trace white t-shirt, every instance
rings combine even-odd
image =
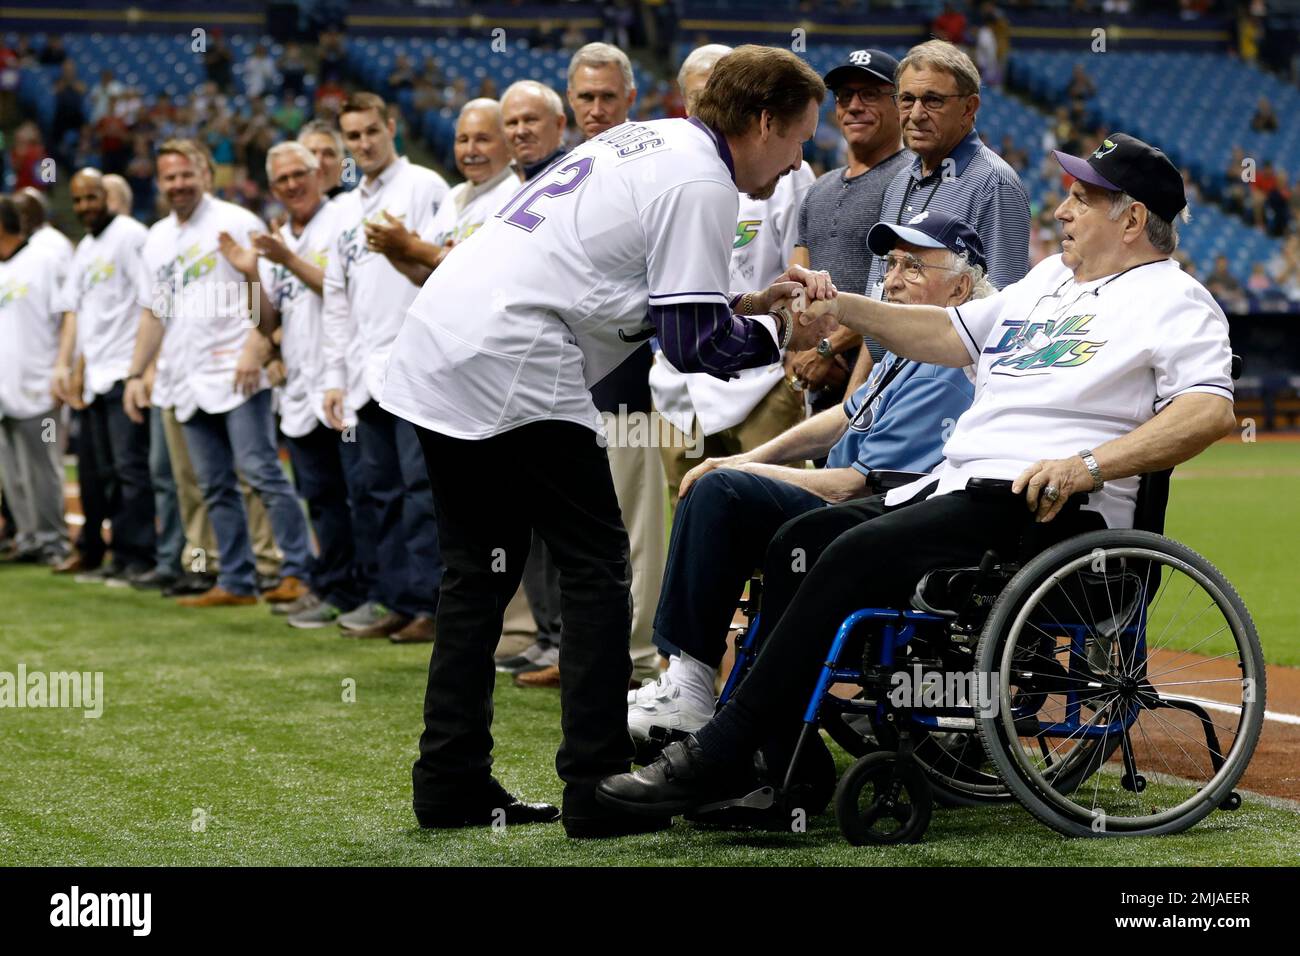
[[[439,248],[448,241],[462,242],[475,232],[500,209],[504,206],[521,187],[521,182],[513,169],[507,166],[496,176],[479,186],[464,182],[452,188],[440,206],[429,227],[430,237],[428,241]]]
[[[727,382],[705,373],[683,373],[676,369],[661,352],[655,356],[649,379],[655,410],[683,433],[690,434],[697,415],[704,435],[712,435],[741,424],[784,375],[782,363],[740,371],[737,377]],[[784,272],[792,256],[798,229],[798,212],[815,176],[806,162],[798,171],[782,177],[772,198],[759,201],[740,194],[737,226],[730,261],[730,289],[733,294],[762,290]]]
[[[335,198],[337,236],[329,257],[324,289],[324,388],[345,388],[348,416],[381,392],[387,359],[406,312],[419,289],[391,265],[386,257],[369,250],[363,227],[368,222],[386,222],[383,212],[392,214],[429,242],[432,221],[448,191],[445,181],[436,172],[410,163],[405,157],[398,157],[382,174]]]
[[[247,281],[219,252],[218,234],[227,231],[241,246],[251,246],[250,233],[267,231],[259,217],[236,205],[206,194],[186,223],[180,223],[174,212],[151,226],[143,248],[138,303],[161,318],[166,328],[152,399],[155,407],[173,407],[178,420],[185,423],[199,409],[211,414],[223,413],[241,405],[247,398],[234,388],[235,368],[251,327],[246,311]],[[268,387],[263,375],[261,388]]]
[[[56,277],[60,287],[66,279],[73,257],[74,248],[72,242],[60,231],[47,222],[34,231],[28,239],[29,244],[48,254],[55,264]]]
[[[738,199],[735,185],[711,133],[682,119],[620,125],[581,145],[519,191],[505,208],[445,258],[411,306],[392,355],[382,404],[392,412],[420,425],[454,437],[477,440],[538,420],[568,420],[599,431],[599,420],[589,390],[654,333],[648,305],[727,304],[730,252],[736,228]],[[775,323],[759,320],[775,336]]]
[[[87,233],[77,245],[65,286],[64,309],[76,313],[78,350],[84,356],[86,397],[91,398],[105,393],[129,374],[139,320],[138,286],[141,263],[141,250],[148,233],[147,227],[128,216],[117,214],[98,236]]]
[[[0,263],[0,375],[0,418],[31,418],[50,411],[56,403],[50,392],[53,367],[57,361],[62,314],[57,260],[48,247],[34,246],[28,241],[7,260]]]
[[[971,477],[1013,479],[1036,460],[1066,458],[1132,432],[1182,393],[1203,392],[1233,399],[1227,318],[1207,290],[1169,258],[1085,283],[1077,283],[1058,254],[1043,261],[1024,278],[991,297],[948,309],[950,319],[978,367],[974,403],[959,419],[944,449],[945,459],[929,477],[889,492],[887,504],[904,502],[938,476],[938,495],[963,488]],[[1131,528],[1139,478],[1110,481],[1090,498],[1085,510],[1099,511],[1110,528]]]
[[[285,384],[277,390],[281,430],[289,437],[304,437],[322,423],[328,424],[324,416],[321,343],[322,339],[322,298],[286,267],[261,257],[258,264],[259,279],[272,304],[279,311],[282,330],[281,354],[288,375]],[[329,249],[337,235],[336,205],[325,201],[307,223],[300,235],[295,236],[287,221],[278,232],[293,254],[323,269],[327,266]]]

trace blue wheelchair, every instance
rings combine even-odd
[[[792,753],[755,758],[762,786],[743,797],[698,810],[688,818],[707,823],[789,822],[792,814],[816,815],[833,799],[839,830],[854,845],[914,842],[923,838],[936,802],[950,806],[1016,800],[1045,824],[1068,836],[1158,835],[1184,831],[1216,809],[1235,810],[1242,804],[1235,787],[1254,752],[1265,710],[1265,669],[1259,639],[1247,609],[1225,577],[1205,557],[1162,535],[1171,471],[1142,477],[1133,530],[1102,530],[1078,535],[1039,551],[1026,534],[1017,554],[986,553],[977,567],[935,569],[919,580],[909,608],[861,608],[845,618],[831,641]],[[762,585],[756,578],[744,606],[749,623],[737,640],[736,661],[718,703],[726,704],[756,656]],[[824,732],[857,759],[839,780],[819,732]],[[875,473],[876,494],[920,476],[903,473]],[[981,482],[982,494],[1010,494],[1010,482]],[[852,698],[831,693],[836,684],[858,688]]]

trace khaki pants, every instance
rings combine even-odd
[[[738,454],[755,448],[801,422],[805,417],[804,393],[793,391],[784,380],[775,384],[741,424],[712,435],[702,436],[698,418],[692,423],[692,434],[687,436],[670,424],[665,422],[672,436],[671,444],[680,447],[664,447],[660,449],[668,490],[668,498],[675,513],[679,487],[686,473],[709,457],[720,457]],[[701,451],[699,457],[687,457],[687,451]]]
[[[164,433],[177,490],[177,497],[186,539],[186,548],[181,561],[184,571],[215,573],[219,570],[218,550],[215,536],[190,458],[181,425],[172,409],[162,409]],[[275,544],[268,517],[260,498],[241,477],[239,483],[245,506],[258,574],[278,576],[281,558]]]
[[[651,644],[652,628],[666,561],[666,524],[663,471],[659,456],[654,448],[618,446],[611,444],[608,453],[612,476],[624,524],[629,536],[632,583],[633,614],[631,633],[631,653],[634,658],[657,653]],[[623,422],[621,434],[629,434]]]

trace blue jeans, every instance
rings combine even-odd
[[[763,563],[771,539],[788,520],[826,506],[824,499],[793,484],[723,468],[703,475],[677,507],[671,533],[666,569],[655,619],[653,642],[666,657],[682,651],[708,665],[719,666],[725,653],[728,629],[747,581]]]
[[[409,617],[420,615],[433,616],[437,609],[444,568],[441,556],[432,489],[416,431],[408,421],[397,418],[372,401],[358,411],[358,433],[362,466],[362,503],[377,520],[377,582],[381,602],[390,610]]]
[[[278,458],[270,390],[265,388],[229,412],[213,415],[200,410],[182,427],[218,545],[220,560],[218,585],[234,594],[251,595],[256,591],[255,567],[243,501],[238,486],[237,471],[259,495],[267,511],[275,540],[283,555],[282,574],[310,582],[311,557],[305,517]]]
[[[371,583],[362,576],[355,545],[365,537],[354,528],[349,511],[349,484],[342,452],[345,443],[338,432],[322,424],[300,438],[285,436],[299,495],[306,503],[319,550],[312,570],[312,589],[323,600],[344,611],[350,611],[367,599]]]
[[[155,408],[148,411],[150,432],[149,455],[149,467],[158,525],[155,554],[155,569],[159,574],[178,575],[182,573],[181,562],[185,541],[176,488],[164,432],[162,409]]]

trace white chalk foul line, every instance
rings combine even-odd
[[[1208,709],[1233,714],[1240,714],[1241,707],[1207,699],[1183,695],[1172,698],[1196,703]],[[1286,724],[1300,726],[1300,715],[1289,714],[1265,709],[1264,714],[1264,719]]]

